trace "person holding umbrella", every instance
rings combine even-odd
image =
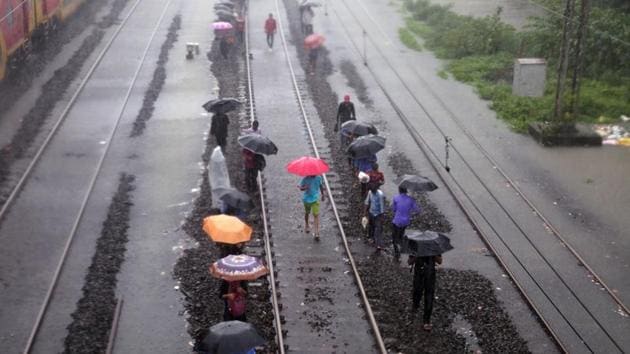
[[[247,189],[251,190],[255,190],[256,186],[256,179],[259,171],[262,171],[266,165],[266,161],[263,154],[267,155],[276,154],[278,149],[272,141],[266,137],[261,135],[258,129],[257,121],[253,121],[252,126],[253,132],[239,137],[237,142],[243,147],[242,152],[246,178]]]
[[[420,213],[421,209],[417,205],[415,200],[407,194],[407,190],[405,187],[399,186],[398,191],[400,192],[393,199],[391,208],[394,214],[394,217],[392,221],[392,240],[394,252],[394,256],[397,261],[400,257],[400,252],[399,247],[406,228],[411,223],[411,215],[414,213]]]
[[[219,292],[220,297],[224,302],[224,309],[223,320],[226,321],[239,320],[237,321],[247,322],[246,315],[246,309],[247,281],[232,281],[230,282],[223,280],[220,287]]]
[[[385,209],[384,198],[384,193],[379,189],[379,185],[376,184],[371,186],[370,190],[366,198],[364,203],[366,207],[365,213],[367,214],[368,220],[368,236],[374,240],[377,251],[381,251],[384,247],[382,241],[382,228]]]
[[[246,289],[247,285],[246,281],[254,280],[268,273],[269,271],[258,258],[246,255],[229,255],[213,263],[208,270],[212,276],[223,280],[220,289],[219,295],[224,301],[225,306],[224,313],[224,320],[227,321],[233,320],[246,321]]]
[[[228,116],[224,113],[215,113],[212,118],[211,128],[210,133],[215,136],[217,143],[222,149],[226,146],[228,130],[229,120]]]
[[[303,178],[300,183],[299,188],[303,193],[303,198],[302,198],[305,210],[305,214],[304,218],[305,222],[305,233],[310,233],[309,222],[309,214],[313,213],[313,218],[314,236],[315,240],[319,240],[319,222],[320,200],[321,195],[321,201],[325,201],[325,196],[323,188],[322,177],[319,175],[311,175]]]
[[[287,172],[304,177],[298,186],[299,189],[304,192],[302,199],[305,210],[305,232],[310,233],[309,220],[309,214],[313,212],[314,220],[314,237],[316,241],[319,240],[319,222],[320,196],[322,201],[325,200],[325,196],[322,183],[323,179],[320,175],[329,171],[329,167],[322,159],[307,156],[294,160],[287,165]]]
[[[350,95],[344,95],[344,101],[339,104],[337,113],[336,124],[334,130],[336,132],[341,129],[342,124],[348,121],[352,120],[356,120],[356,117],[354,105],[350,100]],[[345,140],[345,135],[341,134],[342,144],[344,144]]]
[[[274,41],[274,36],[277,28],[276,21],[273,17],[273,13],[269,13],[269,15],[266,21],[265,22],[264,28],[265,30],[267,43],[270,51],[272,50]]]
[[[426,331],[432,331],[431,317],[436,285],[436,264],[442,264],[442,254],[452,249],[449,238],[441,233],[430,231],[421,232],[415,231],[405,236],[411,252],[407,263],[412,266],[414,271],[412,299],[412,316],[417,313],[421,299],[424,298],[423,322],[423,329]]]

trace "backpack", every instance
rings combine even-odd
[[[254,157],[254,161],[255,169],[259,171],[263,171],[266,166],[266,162],[265,157],[259,154],[256,154]]]
[[[230,314],[234,317],[239,317],[246,313],[246,302],[245,298],[242,294],[238,293],[236,293],[233,300],[228,300],[228,307]]]

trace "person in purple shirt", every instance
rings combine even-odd
[[[419,213],[421,210],[414,199],[407,194],[407,189],[403,187],[399,187],[399,194],[393,198],[392,205],[392,210],[394,213],[394,217],[392,223],[392,238],[395,258],[398,260],[400,257],[399,245],[404,234],[406,227],[411,223],[411,215],[414,213]]]

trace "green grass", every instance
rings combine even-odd
[[[407,47],[417,51],[422,51],[422,46],[417,40],[413,33],[411,33],[408,29],[404,28],[400,28],[399,31],[399,36],[401,40]]]
[[[453,14],[447,7],[434,6],[425,0],[407,0],[406,5],[411,14],[405,20],[405,27],[398,30],[401,41],[409,48],[420,50],[416,36],[422,38],[425,46],[442,58],[450,59],[445,69],[437,73],[441,78],[448,79],[448,72],[456,79],[474,86],[480,97],[491,102],[490,107],[517,132],[525,132],[530,122],[551,120],[554,105],[555,79],[555,68],[549,68],[546,92],[543,97],[537,98],[516,96],[512,95],[512,74],[518,36],[511,27],[499,22],[497,16],[478,19]],[[588,123],[616,122],[621,114],[628,114],[630,110],[630,79],[622,78],[615,83],[607,82],[598,77],[598,80],[583,79],[580,97],[580,115],[576,120]],[[486,45],[488,41],[493,41],[491,45]],[[565,105],[570,104],[567,98]]]

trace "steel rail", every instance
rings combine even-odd
[[[427,159],[450,194],[454,199],[475,231],[480,235],[484,243],[496,257],[502,267],[510,277],[519,290],[521,294],[526,300],[530,308],[534,310],[538,317],[552,336],[557,345],[561,348],[564,353],[570,352],[564,345],[557,334],[543,316],[541,311],[534,303],[532,299],[528,296],[523,287],[490,241],[480,225],[474,218],[471,211],[457,194],[452,186],[447,182],[444,171],[445,171],[437,154],[411,124],[409,120],[389,94],[384,86],[371,67],[367,66],[375,81],[409,132],[412,138]],[[361,56],[361,50],[355,42],[351,39],[349,31],[333,7],[333,11],[344,29],[348,40],[352,45],[360,58]],[[466,193],[462,191],[462,194],[474,205]]]
[[[94,72],[130,17],[134,12],[136,8],[142,0],[137,0],[114,33],[101,51],[83,79],[60,114],[44,141],[27,167],[25,171],[9,195],[0,209],[0,224],[8,211],[10,206],[18,195],[33,169],[38,162],[48,145],[66,118],[69,112],[74,105],[77,99]]]
[[[62,255],[56,268],[50,285],[47,291],[45,299],[41,307],[23,353],[27,354],[31,352],[34,343],[55,290],[62,270],[68,255],[69,249],[76,234],[91,195],[105,160],[108,154],[113,139],[122,119],[123,115],[140,72],[144,65],[148,53],[154,38],[166,14],[166,12],[172,0],[167,0],[166,4],[154,28],[147,44],[144,50],[126,93],[123,103],[118,113],[117,118],[107,140],[104,151],[100,158],[90,181],[88,188],[67,239]],[[125,19],[125,22],[131,16],[137,5],[143,0],[137,0],[132,9]]]
[[[359,291],[376,341],[377,346],[381,353],[386,354],[387,350],[384,343],[377,323],[372,310],[364,287],[362,282],[355,262],[350,249],[347,239],[329,183],[325,173],[323,178],[336,221],[340,231],[341,236],[353,273]],[[320,158],[318,150],[310,124],[303,100],[302,99],[296,77],[288,50],[287,42],[284,33],[282,21],[282,16],[278,15],[279,32],[283,45],[283,49],[290,73],[291,73],[292,82],[303,120],[304,120],[314,153],[317,158]],[[276,13],[281,14],[278,0],[275,0],[276,9]]]
[[[588,271],[593,276],[595,280],[605,288],[607,292],[626,314],[630,314],[630,310],[606,283],[586,261],[580,254],[558,230],[544,215],[536,205],[531,201],[514,181],[497,162],[466,127],[463,123],[438,95],[434,91],[427,82],[414,67],[408,65],[418,79],[425,88],[473,144],[501,175],[538,217],[560,241],[562,244],[566,246],[573,255]],[[428,117],[444,137],[447,137],[410,88],[403,82],[406,89],[420,106]],[[368,9],[364,5],[362,0],[356,0],[372,22],[378,24],[369,13]],[[391,43],[390,37],[383,31],[379,24],[379,33]],[[461,156],[453,143],[454,150]],[[402,78],[396,73],[399,78],[402,83]],[[463,156],[462,160],[467,163]],[[347,6],[345,0],[344,3]]]
[[[271,300],[274,313],[274,324],[276,331],[276,336],[278,348],[278,353],[283,354],[285,353],[282,325],[277,293],[275,273],[272,255],[271,244],[269,234],[269,226],[267,221],[266,202],[265,204],[262,175],[262,171],[258,171],[257,176],[257,181],[260,199],[264,234],[265,247],[265,251],[267,262],[267,266],[269,269],[269,279],[272,296]],[[250,117],[250,121],[255,120],[255,114],[253,90],[253,79],[251,73],[251,68],[249,54],[249,17],[245,22],[245,57],[249,107]],[[246,6],[247,16],[249,16],[249,0],[243,4]]]
[[[549,262],[545,256],[541,252],[537,246],[535,246],[528,236],[520,226],[514,219],[511,214],[503,205],[482,180],[480,176],[475,172],[458,150],[454,146],[454,149],[458,154],[462,160],[481,184],[489,193],[512,222],[517,229],[521,232],[552,271],[557,276],[567,289],[580,304],[589,316],[595,321],[602,331],[619,350],[623,351],[616,341],[582,301],[568,284],[564,280],[553,266]],[[512,250],[494,228],[494,227],[485,216],[455,178],[451,176],[453,181],[462,192],[468,200],[472,203],[474,207],[488,225],[497,236],[514,258],[523,268],[553,306],[572,329],[574,332],[590,350],[592,350],[587,343],[583,339],[577,330],[566,318],[558,308],[556,304],[552,301],[542,287],[535,279],[531,273],[527,270],[518,257],[514,254]],[[388,65],[393,71],[421,108],[443,136],[446,136],[429,113],[421,102],[417,98],[411,89],[407,85],[394,67],[384,55],[378,46],[373,41],[371,37],[370,39],[380,55],[384,58]],[[400,116],[402,112],[401,113],[398,109],[397,112],[406,127],[415,134],[419,134],[416,129],[412,127],[408,119],[408,118]],[[386,92],[386,90],[371,68],[368,68],[387,97],[390,102],[394,105],[393,101]],[[559,341],[558,337],[550,327],[547,321],[540,317],[543,322],[556,340]],[[488,243],[487,236],[480,230],[478,231],[487,245]],[[529,297],[524,293],[522,288],[513,277],[514,281],[529,302]],[[358,19],[352,14],[359,26],[365,30]],[[531,302],[530,306],[535,309],[539,316],[540,316],[540,313]],[[500,261],[508,273],[512,274],[505,266],[503,261]],[[435,153],[429,148],[434,155],[438,162],[440,160]],[[535,209],[539,217],[542,217],[541,213]],[[452,114],[444,105],[441,101],[444,108]],[[435,97],[435,93],[429,89],[429,90]],[[358,51],[357,45],[353,43],[353,44]],[[344,0],[344,6],[348,7]],[[493,252],[500,258],[494,250]],[[564,345],[561,345],[565,351]],[[449,189],[451,188],[446,184]],[[425,141],[425,145],[428,146]],[[442,167],[446,167],[443,164]],[[466,210],[462,210],[466,213]],[[416,72],[418,76],[420,75]]]
[[[110,332],[108,342],[106,349],[106,354],[112,354],[114,349],[116,334],[117,336],[118,327],[120,316],[122,310],[123,300],[122,296],[120,296],[117,301],[111,327],[110,328]]]

